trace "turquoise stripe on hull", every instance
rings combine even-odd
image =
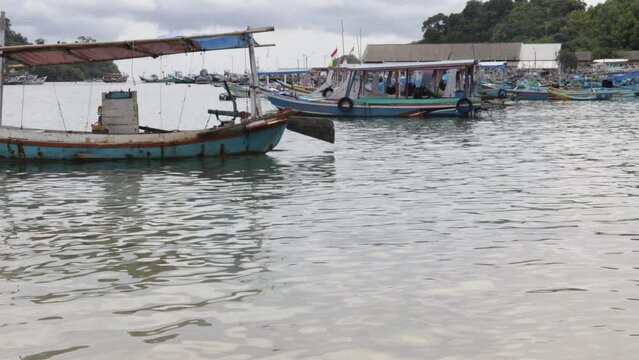
[[[343,112],[338,108],[336,103],[328,103],[309,100],[297,99],[290,97],[278,95],[270,95],[266,97],[273,105],[279,109],[289,108],[304,114],[328,116],[341,117],[407,117],[414,116],[417,112],[419,116],[467,116],[467,114],[462,114],[456,110],[456,101],[451,103],[437,104],[421,104],[398,106],[394,106],[391,104],[374,104],[376,105],[354,103],[353,109],[347,112]],[[479,104],[473,103],[473,109],[481,108]]]
[[[186,158],[218,156],[224,154],[264,153],[273,149],[279,142],[286,127],[286,123],[277,126],[244,133],[233,137],[180,145],[162,146],[101,147],[97,146],[85,147],[72,147],[12,144],[0,143],[0,159],[25,160],[72,160],[85,159],[153,159]]]

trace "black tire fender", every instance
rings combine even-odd
[[[467,98],[462,98],[460,99],[459,99],[456,105],[456,109],[460,114],[465,115],[466,115],[473,110],[473,105],[471,101]]]
[[[322,90],[322,95],[323,97],[327,97],[330,92],[331,94],[334,90],[330,86]]]
[[[502,98],[500,99],[506,98],[507,93],[506,92],[504,89],[500,89],[497,94],[498,98]]]
[[[337,102],[337,106],[339,110],[345,113],[350,112],[353,108],[354,104],[352,100],[348,97],[343,97]]]

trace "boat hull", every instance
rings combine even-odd
[[[427,116],[468,116],[468,112],[461,112],[457,110],[457,104],[460,99],[454,98],[418,99],[379,99],[373,98],[353,99],[353,108],[349,111],[342,111],[337,105],[339,100],[333,99],[321,99],[299,98],[278,94],[270,94],[266,97],[277,109],[292,109],[302,114],[321,116],[348,117],[404,117]],[[472,110],[480,109],[481,105],[481,100],[477,98],[471,98]]]
[[[519,90],[509,89],[511,90],[506,90],[507,94],[514,95],[517,99],[521,100],[536,101],[542,101],[549,100],[549,96],[548,91],[537,91],[523,90]]]
[[[57,131],[35,130],[12,128],[0,128],[0,161],[5,160],[23,161],[32,160],[101,160],[124,159],[160,159],[210,157],[229,154],[264,153],[273,149],[279,142],[286,127],[288,115],[280,115],[267,119],[255,120],[249,123],[223,126],[211,129],[147,134],[116,135]]]

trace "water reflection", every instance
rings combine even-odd
[[[264,289],[243,285],[248,279],[268,270],[265,261],[270,256],[262,244],[269,236],[262,231],[269,226],[266,214],[272,212],[291,195],[290,182],[303,174],[331,180],[335,172],[333,156],[311,156],[282,163],[273,157],[260,155],[188,161],[4,164],[0,168],[0,201],[2,244],[0,248],[0,278],[13,285],[1,294],[2,301],[25,307],[27,302],[40,307],[30,315],[25,313],[19,323],[30,324],[29,334],[48,323],[74,323],[76,316],[56,311],[57,304],[74,307],[91,317],[103,316],[86,310],[91,298],[99,298],[102,309],[122,318],[145,317],[147,313],[187,312],[214,304],[238,301],[260,294]],[[202,318],[174,322],[159,321],[156,326],[123,326],[121,330],[150,344],[174,339],[184,327],[208,325]],[[41,345],[19,355],[32,354],[30,358],[47,358],[70,351],[86,348],[90,341],[85,337],[85,343],[69,342],[69,347],[51,348]],[[16,317],[0,316],[8,322],[1,324],[8,329],[18,325]]]
[[[9,216],[28,211],[28,219],[13,223],[13,233],[19,233],[20,237],[7,239],[22,248],[28,248],[44,257],[40,263],[28,266],[4,267],[0,272],[1,277],[13,280],[40,277],[39,282],[50,282],[98,274],[118,274],[117,280],[99,276],[98,282],[111,285],[81,290],[76,294],[66,292],[22,297],[36,301],[69,301],[76,296],[99,295],[111,291],[135,291],[153,284],[179,279],[185,280],[185,274],[173,275],[181,267],[205,267],[212,271],[207,280],[224,277],[244,271],[242,264],[250,262],[261,246],[259,212],[272,207],[262,202],[279,197],[283,192],[269,190],[282,178],[274,159],[264,156],[226,159],[215,162],[193,161],[169,163],[146,163],[42,164],[22,166],[16,178],[10,177],[4,183],[3,194],[18,194],[27,189],[34,194],[28,198],[7,198],[3,211]],[[254,241],[235,237],[227,228],[239,227],[253,235]],[[219,198],[236,197],[235,206],[218,206]],[[6,262],[18,262],[20,255],[2,253],[0,259]]]

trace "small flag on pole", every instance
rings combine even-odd
[[[337,53],[338,49],[336,47],[334,51],[331,51],[333,52],[329,55],[332,57],[335,57]]]
[[[354,51],[354,44],[351,50],[350,49],[349,55],[352,55]]]

